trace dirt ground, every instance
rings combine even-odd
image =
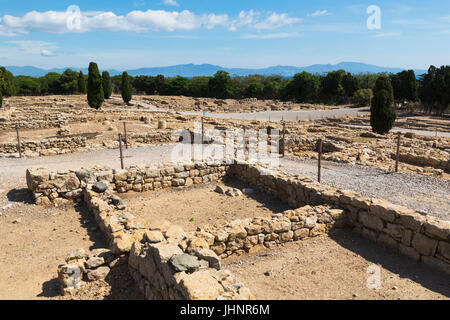
[[[363,300],[429,300],[450,299],[450,283],[447,276],[409,259],[370,242],[347,230],[337,230],[330,235],[287,244],[271,250],[267,249],[251,255],[233,256],[223,260],[222,266],[232,271],[255,295],[257,299],[292,300],[320,300],[324,299]],[[379,265],[381,272],[381,289],[368,289],[367,284],[367,279],[374,275],[367,272],[370,265]]]
[[[246,185],[234,182],[220,183],[214,183],[186,189],[177,190],[171,189],[157,192],[139,193],[128,193],[122,196],[125,200],[130,211],[138,215],[149,223],[163,219],[175,224],[182,226],[186,231],[195,231],[197,227],[207,224],[214,224],[224,222],[230,222],[237,219],[243,219],[251,217],[270,217],[274,213],[280,213],[290,208],[275,198],[268,198],[268,196],[256,190],[251,195],[244,195],[234,198],[218,193],[214,191],[218,184],[227,188],[238,188],[242,190]]]

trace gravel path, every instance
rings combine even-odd
[[[284,120],[289,121],[304,120],[302,121],[311,120],[316,120],[329,117],[336,117],[355,116],[366,115],[370,113],[370,109],[366,108],[340,108],[325,110],[315,110],[293,111],[268,111],[262,112],[240,113],[209,113],[208,116],[223,119],[237,119],[246,120],[271,121],[278,122]],[[162,109],[150,104],[138,101],[132,101],[132,103],[141,107],[145,108],[150,111],[169,112],[167,109]],[[202,112],[178,112],[183,115],[202,115]]]
[[[322,183],[340,188],[354,190],[364,196],[383,198],[395,203],[417,210],[421,210],[446,220],[450,220],[450,181],[409,173],[390,173],[376,168],[328,162],[323,162],[323,170]],[[106,165],[112,168],[120,168],[119,151],[114,149],[87,152],[28,159],[0,159],[0,189],[6,192],[13,188],[26,188],[25,172],[28,167],[39,165],[44,166],[54,171],[97,165]],[[173,145],[142,147],[124,150],[124,160],[125,166],[140,164],[158,163],[171,161],[171,153]],[[313,160],[301,160],[281,159],[281,169],[289,173],[306,175],[313,179],[317,179],[317,162]]]
[[[339,188],[353,190],[364,196],[382,198],[403,206],[430,214],[445,220],[450,220],[450,181],[427,176],[409,173],[393,173],[381,169],[365,166],[334,163],[333,162],[323,161],[322,172],[322,183]],[[303,174],[315,180],[317,179],[317,160],[295,160],[283,159],[281,170],[293,174]]]

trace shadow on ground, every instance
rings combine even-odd
[[[242,190],[246,188],[249,188],[253,190],[253,192],[245,195],[248,197],[261,203],[260,207],[266,207],[274,213],[281,213],[291,209],[292,208],[275,197],[270,196],[261,192],[257,187],[253,187],[249,185],[229,177],[227,177],[221,182],[226,186],[232,188],[236,188]]]
[[[417,262],[397,253],[390,249],[383,247],[368,240],[348,230],[334,230],[329,235],[329,237],[345,248],[359,255],[368,261],[376,265],[380,265],[384,268],[398,275],[402,278],[406,278],[420,284],[424,287],[432,291],[437,292],[445,296],[450,298],[450,283],[448,280],[448,275],[431,268],[419,262]]]
[[[27,188],[24,188],[20,189],[14,189],[10,190],[7,194],[7,197],[10,202],[20,202],[26,204],[33,204],[35,203],[32,195]]]

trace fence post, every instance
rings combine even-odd
[[[285,122],[283,122],[283,126],[282,139],[283,143],[282,144],[282,156],[284,159],[285,155],[285,147],[286,139],[285,141],[286,126]]]
[[[244,162],[246,159],[247,144],[246,137],[246,128],[244,124],[243,129],[243,146],[244,158]]]
[[[123,123],[124,127],[124,138],[126,149],[128,149],[127,135],[126,122]]]
[[[400,143],[401,138],[401,134],[402,133],[398,132],[397,140],[397,144],[396,161],[395,170],[396,174],[398,172],[399,162]]]
[[[17,125],[16,130],[17,135],[18,147],[19,157],[22,158],[21,145],[21,143],[19,131],[19,127]]]
[[[123,157],[122,148],[122,135],[123,134],[119,133],[119,145],[120,155],[121,165],[121,169],[124,169]]]
[[[318,182],[321,183],[321,167],[322,149],[322,139],[319,139],[318,142],[319,146],[318,147]]]

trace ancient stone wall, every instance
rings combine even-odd
[[[83,169],[62,171],[54,173],[50,173],[46,168],[32,167],[27,170],[27,184],[34,197],[37,204],[48,205],[54,203],[61,205],[74,201],[80,198],[83,190],[87,185],[101,182],[111,189],[120,193],[124,193],[132,190],[138,192],[157,190],[172,187],[188,187],[194,185],[213,181],[217,181],[225,175],[229,167],[216,162],[208,163],[204,162],[199,163],[185,164],[168,164],[145,166],[133,166],[126,169],[111,169],[107,167],[98,167]]]
[[[195,300],[223,300],[227,299],[240,300],[254,299],[250,291],[227,270],[221,270],[220,258],[209,248],[209,244],[197,233],[185,233],[181,227],[173,225],[166,221],[162,221],[157,225],[149,226],[141,219],[128,212],[122,201],[101,183],[87,185],[83,191],[84,202],[109,241],[110,250],[103,249],[87,254],[75,252],[66,260],[67,264],[58,266],[58,276],[63,292],[81,288],[84,281],[93,281],[106,277],[112,267],[118,265],[123,261],[127,261],[131,275],[136,281],[141,291],[147,299],[157,299],[176,300],[180,299]]]
[[[21,141],[21,150],[26,156],[28,152],[35,153],[39,156],[40,155],[45,155],[50,150],[55,150],[55,153],[68,152],[82,148],[85,148],[87,145],[87,138],[79,136],[77,137],[66,137],[45,139],[38,141]],[[0,154],[5,154],[18,153],[18,143],[0,143]]]
[[[279,172],[271,173],[260,167],[239,164],[230,167],[229,174],[244,182],[257,187],[262,191],[278,198],[292,207],[296,208],[306,205],[334,205],[345,209],[347,213],[347,221],[354,231],[377,243],[390,248],[417,261],[421,261],[430,266],[450,274],[450,223],[428,215],[423,215],[410,209],[396,205],[382,199],[371,199],[363,197],[352,191],[338,189],[313,182],[308,178],[300,176],[289,176]]]

